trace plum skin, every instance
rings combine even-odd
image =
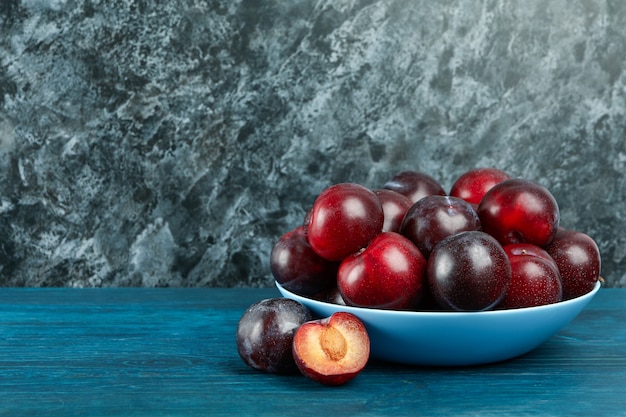
[[[439,305],[445,309],[460,311],[481,311],[493,309],[504,297],[510,284],[512,272],[509,260],[501,245],[492,236],[480,231],[465,231],[448,237],[439,242],[432,251],[428,260],[427,270],[428,282],[432,294]]]
[[[314,251],[324,258],[333,261],[341,261],[349,255],[356,252],[368,244],[371,239],[381,232],[384,222],[384,214],[381,202],[374,192],[363,186],[352,183],[339,183],[327,188],[318,195],[305,221],[306,232],[308,241]]]
[[[555,261],[560,272],[563,286],[563,301],[581,296],[593,290],[596,283],[600,278],[601,264],[601,256],[596,242],[589,236],[582,232],[566,229],[559,227],[553,240],[544,248]]]
[[[497,309],[510,309],[532,307],[556,303],[562,301],[562,285],[560,273],[556,264],[549,254],[539,247],[531,248],[529,244],[511,244],[504,247],[511,264],[512,272],[510,285],[506,295],[499,305]]]
[[[320,257],[312,248],[308,242],[304,226],[299,226],[280,237],[273,247],[270,256],[270,269],[276,281],[288,290],[298,294],[310,296],[330,290],[336,284],[336,275],[339,264]]]
[[[486,167],[487,168],[474,168],[462,174],[455,182],[451,188],[449,195],[456,197],[461,198],[469,203],[475,208],[477,207],[484,196],[489,190],[499,183],[511,178],[507,173],[499,169]]]
[[[433,247],[440,241],[446,237],[463,231],[480,230],[481,226],[479,218],[471,204],[460,198],[448,196],[433,195],[425,197],[411,206],[403,219],[400,229],[400,233],[408,238],[415,244],[424,256],[428,257]]]
[[[340,264],[337,276],[337,284],[342,297],[346,304],[351,306],[398,310],[410,310],[416,308],[422,298],[426,276],[426,260],[417,247],[407,238],[395,232],[383,232],[372,240],[365,249],[348,257]]]
[[[414,203],[429,195],[446,195],[445,191],[439,182],[434,178],[426,173],[415,171],[402,171],[393,176],[392,178],[383,185],[383,189],[388,189],[397,192],[406,196]]]
[[[259,301],[249,306],[240,319],[236,334],[236,342],[239,355],[244,362],[252,368],[269,373],[284,374],[298,373],[298,369],[292,354],[292,345],[295,332],[304,323],[312,320],[313,316],[310,310],[297,301],[286,298],[272,298]]]
[[[559,208],[555,198],[545,187],[532,181],[523,179],[510,179],[499,183],[490,189],[484,196],[477,208],[477,213],[481,222],[482,230],[494,237],[503,245],[515,243],[531,243],[541,247],[549,243],[553,238],[559,225],[560,217]]]
[[[395,191],[387,189],[377,189],[373,191],[380,199],[384,215],[384,221],[382,231],[399,232],[401,224],[407,211],[409,210],[413,203],[408,197]]]

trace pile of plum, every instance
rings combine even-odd
[[[493,168],[477,168],[460,175],[447,194],[438,181],[426,173],[411,171],[400,172],[378,189],[369,189],[353,182],[331,185],[319,194],[301,225],[281,236],[274,246],[270,258],[270,267],[275,280],[287,290],[303,296],[337,304],[366,308],[418,311],[480,311],[531,307],[560,302],[589,293],[600,279],[601,257],[595,241],[583,232],[561,227],[558,203],[548,189],[532,180],[512,178],[501,170]],[[237,338],[240,356],[250,366],[270,372],[283,372],[295,369],[321,383],[336,385],[352,379],[366,363],[370,345],[365,329],[356,316],[346,313],[315,321],[305,308],[291,299],[263,300],[249,308],[240,321]],[[272,354],[277,354],[276,341],[252,340],[249,330],[260,322],[268,329],[272,329],[271,320],[276,320],[278,328],[288,320],[293,326],[281,336],[285,342],[283,362],[267,359]],[[290,318],[277,320],[281,313],[263,304],[289,306]],[[285,369],[276,369],[276,363],[285,363]],[[271,330],[273,340],[282,332]]]

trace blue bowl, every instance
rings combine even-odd
[[[592,291],[577,298],[553,304],[527,308],[478,312],[423,312],[397,311],[344,306],[307,298],[293,293],[276,283],[277,288],[283,296],[300,302],[321,318],[339,311],[351,312],[361,319],[367,328],[371,343],[371,357],[381,360],[414,365],[431,366],[464,366],[486,364],[511,359],[531,351],[546,341],[576,317],[602,287],[599,281]]]

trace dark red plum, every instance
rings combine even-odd
[[[494,186],[510,178],[508,174],[501,170],[494,168],[475,168],[464,173],[456,180],[450,190],[449,195],[460,198],[473,205],[476,208],[486,193]]]
[[[400,233],[411,240],[418,248],[424,256],[428,257],[432,249],[438,242],[451,235],[464,231],[480,230],[480,221],[477,214],[470,204],[462,199],[454,197],[434,195],[425,197],[416,203],[407,211],[400,228]]]
[[[330,290],[336,283],[336,274],[339,263],[327,260],[318,255],[312,248],[308,242],[305,231],[304,226],[300,226],[280,237],[274,246],[270,255],[270,269],[275,279],[286,289],[295,293],[308,296]]]
[[[460,311],[480,311],[492,309],[503,299],[509,286],[511,278],[511,268],[508,258],[501,245],[492,236],[480,231],[467,231],[450,236],[441,241],[433,248],[428,261],[427,277],[432,294],[436,300],[444,309]]]
[[[250,306],[241,317],[237,328],[236,341],[238,352],[242,360],[250,367],[269,373],[285,374],[298,372],[292,353],[292,345],[295,332],[302,324],[313,319],[312,313],[304,306],[295,300],[284,298],[273,298],[259,301]]]
[[[584,233],[578,231],[559,228],[552,242],[544,248],[555,261],[559,269],[561,276],[563,288],[563,300],[579,297],[591,291],[600,278],[601,262],[601,256],[597,244],[591,237]]]
[[[548,244],[554,236],[560,220],[559,208],[553,195],[543,186],[530,180],[518,179],[510,179],[497,184],[487,192],[479,204],[477,212],[481,222],[482,230],[496,238],[502,245],[525,242],[541,246]]]
[[[555,262],[545,251],[537,247],[533,248],[528,244],[510,244],[503,248],[510,260],[512,273],[510,285],[506,295],[497,308],[502,309],[510,309],[532,307],[556,303],[562,301],[562,290],[561,277]]]
[[[383,231],[399,232],[401,224],[406,213],[413,204],[411,200],[406,196],[391,190],[385,189],[378,189],[373,191],[380,199],[384,214],[384,222],[382,230]]]
[[[395,191],[408,197],[414,203],[427,196],[432,195],[446,195],[445,191],[439,182],[431,176],[422,172],[412,171],[404,171],[395,175],[383,185],[383,188]]]
[[[420,301],[423,293],[426,269],[426,260],[417,248],[409,239],[395,232],[383,232],[374,238],[365,249],[346,258],[340,265],[337,276],[337,285],[346,304],[352,306],[386,309],[406,310],[415,309]]]
[[[329,187],[322,191],[315,201],[308,217],[308,224],[306,228],[308,242],[316,253],[327,260],[339,261],[363,248],[377,235],[381,233],[384,222],[384,212],[380,201],[374,192],[363,186],[352,183],[341,183]]]
[[[503,248],[509,257],[522,255],[533,256],[541,258],[551,264],[553,267],[559,269],[554,259],[550,255],[547,251],[540,247],[529,243],[516,243],[514,244],[510,244],[503,246]]]
[[[346,303],[342,296],[340,291],[339,291],[338,287],[333,288],[333,289],[326,293],[325,297],[321,300],[323,301],[339,305],[346,305]]]

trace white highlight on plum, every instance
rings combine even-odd
[[[444,253],[439,256],[438,262],[436,264],[436,276],[441,277],[448,277],[453,269],[454,261],[449,254]]]
[[[282,333],[286,333],[290,331],[299,327],[300,323],[293,321],[286,320],[282,321],[283,320],[279,321],[279,331]]]
[[[387,265],[395,272],[404,272],[408,270],[408,265],[405,258],[404,254],[399,249],[394,247],[390,247],[385,251],[384,256]]]
[[[260,322],[256,322],[258,323],[255,323],[251,330],[250,329],[248,340],[255,340],[253,341],[261,340],[262,335],[263,331],[263,324]]]
[[[461,215],[456,211],[449,210],[445,212],[441,211],[437,212],[436,215],[438,224],[445,225],[447,230],[455,231],[463,229],[468,223],[466,218]]]
[[[529,262],[524,265],[524,271],[525,269],[527,275],[530,276],[538,276],[542,274],[543,272],[542,268],[540,266],[533,262]]]
[[[572,246],[567,249],[567,254],[568,254],[567,258],[570,259],[573,264],[580,265],[587,263],[589,261],[589,257],[587,253],[584,249],[580,247]]]
[[[540,199],[533,195],[529,193],[523,193],[523,201],[519,203],[523,207],[527,207],[528,211],[535,213],[541,213],[545,207],[542,203]]]
[[[354,217],[365,218],[367,215],[367,211],[365,207],[362,202],[357,198],[347,198],[343,203],[344,212],[350,215],[350,217]]]
[[[487,269],[491,267],[493,263],[489,253],[488,249],[482,246],[478,245],[473,245],[468,249],[472,252],[471,254],[476,269],[479,270]]]
[[[345,282],[346,285],[350,287],[355,284],[355,282],[359,280],[362,275],[362,270],[363,272],[364,266],[360,263],[359,263],[355,265],[351,269],[346,277]]]

